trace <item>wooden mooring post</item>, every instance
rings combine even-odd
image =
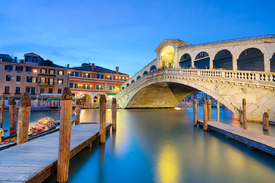
[[[112,130],[116,130],[117,128],[117,105],[116,98],[112,98]]]
[[[208,124],[207,111],[207,102],[205,98],[203,100],[203,128],[206,132],[208,128]]]
[[[268,131],[269,129],[269,116],[267,112],[266,111],[263,115],[263,126],[262,126],[264,131]]]
[[[211,109],[212,105],[211,100],[208,100],[208,111],[207,109],[208,113],[208,119],[210,122],[212,118]]]
[[[69,87],[65,87],[61,98],[61,103],[60,120],[59,141],[58,159],[57,166],[57,182],[62,183],[64,183],[68,181],[69,166],[70,154],[70,149],[71,129],[72,108],[72,96],[71,91]]]
[[[1,128],[3,128],[3,116],[4,102],[4,95],[2,95],[1,98]]]
[[[247,129],[247,119],[246,104],[246,100],[244,97],[242,100],[243,117],[244,129]]]
[[[20,100],[19,107],[18,127],[17,141],[17,145],[18,144],[24,143],[28,141],[28,132],[30,116],[31,108],[31,101],[30,94],[26,92],[26,93],[23,94]]]
[[[196,126],[197,124],[197,99],[194,99],[193,102],[193,125]]]
[[[215,121],[219,122],[220,120],[220,109],[219,100],[216,100],[216,104],[217,114],[217,120]]]
[[[100,97],[100,143],[103,144],[105,143],[106,139],[106,98],[104,94],[103,93]]]
[[[80,123],[80,109],[81,103],[80,99],[77,99],[76,101],[76,105],[75,112],[76,112],[75,116],[76,114],[75,119],[75,125],[81,124]]]
[[[13,129],[14,133],[16,131],[17,119],[17,114],[16,103],[14,98],[11,98],[9,102],[9,106],[10,120],[10,133]]]

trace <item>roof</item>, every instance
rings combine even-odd
[[[246,37],[242,38],[230,39],[218,41],[208,42],[204,43],[194,44],[189,45],[180,47],[181,48],[186,48],[191,47],[202,46],[206,45],[217,44],[231,42],[239,41],[252,40],[267,38],[274,38],[275,36],[275,34],[267,34],[267,35]]]
[[[63,68],[67,68],[62,66],[61,66],[53,63],[53,62],[49,60],[45,60],[41,59],[43,60],[39,63],[39,66],[45,66],[52,67]]]
[[[161,50],[165,44],[174,43],[172,44],[177,43],[179,47],[187,45],[191,45],[190,44],[179,39],[166,39],[162,41],[155,50],[155,52],[157,52]]]
[[[95,65],[94,67],[94,71],[93,72],[107,73],[111,73],[115,74],[116,72],[115,70],[111,70],[100,66]],[[78,67],[70,67],[69,69],[79,70],[88,71],[92,71],[92,66],[89,64],[82,64],[82,66]],[[118,73],[118,74],[127,75],[129,75],[124,73],[119,72]]]
[[[2,58],[2,61],[5,62],[12,62],[13,60],[10,55],[6,54],[0,54],[0,58]]]

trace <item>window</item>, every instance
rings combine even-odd
[[[26,92],[30,93],[30,87],[26,87],[25,89],[25,93]]]
[[[36,77],[32,77],[32,83],[36,83],[37,82],[37,78]]]
[[[49,88],[48,91],[48,93],[53,93],[53,88]]]
[[[63,84],[63,79],[59,79],[57,80],[58,84]]]
[[[85,84],[82,84],[82,89],[85,89]]]
[[[27,76],[26,78],[26,82],[32,82],[32,77],[31,76]]]
[[[91,76],[90,72],[88,75],[88,78],[92,77]]]
[[[60,70],[58,71],[58,75],[64,75],[64,71]]]
[[[100,74],[97,74],[96,77],[97,78],[99,79],[100,78]]]
[[[6,81],[11,81],[11,75],[6,75]]]
[[[21,76],[16,76],[16,82],[21,82]]]
[[[109,76],[109,79],[112,80],[112,76]]]
[[[51,69],[49,70],[49,74],[55,74],[55,70]]]
[[[16,87],[15,92],[15,94],[20,94],[20,87]]]
[[[9,94],[9,86],[5,86],[5,91],[4,92],[5,94]]]
[[[103,85],[96,85],[96,90],[103,90]]]
[[[40,83],[46,83],[46,78],[45,77],[41,77],[40,79]]]
[[[75,72],[75,76],[78,77],[79,76],[79,72]]]
[[[115,86],[109,86],[109,90],[115,90]]]
[[[75,87],[73,88],[78,88],[78,83],[75,83]]]
[[[104,79],[104,75],[102,73],[101,78],[102,79]]]
[[[45,93],[45,88],[40,88],[40,94]]]
[[[52,78],[48,78],[48,84],[50,85],[54,85],[54,79]]]
[[[33,57],[33,62],[36,63],[38,62],[38,58],[37,57]]]
[[[58,94],[61,94],[62,93],[62,89],[58,89]]]
[[[86,78],[86,73],[82,73],[82,77],[85,78]]]
[[[26,58],[26,62],[31,62],[31,57],[29,56],[27,57]]]
[[[125,77],[124,80],[125,81],[128,79]]]
[[[88,84],[87,85],[87,89],[90,89],[90,86],[92,85]]]
[[[13,66],[11,65],[5,65],[5,70],[8,71],[12,71],[13,70]]]
[[[16,71],[18,72],[22,72],[23,70],[23,66],[16,66]]]
[[[70,76],[74,76],[74,72],[70,72]]]
[[[31,95],[35,95],[35,87],[31,87]]]
[[[121,77],[121,81],[125,80],[124,79],[124,77]]]
[[[26,67],[26,72],[31,72],[32,71],[32,67]]]
[[[113,80],[116,80],[116,76],[113,76]]]
[[[41,69],[40,72],[45,74],[46,72],[47,74],[47,69]]]
[[[71,83],[69,84],[70,88],[73,88],[73,83]]]

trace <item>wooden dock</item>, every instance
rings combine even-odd
[[[208,121],[208,130],[212,130],[222,134],[228,137],[229,138],[236,140],[245,144],[249,147],[255,148],[273,155],[275,155],[275,137],[273,137],[266,135],[254,132],[240,128],[228,125],[220,122],[214,121]],[[203,126],[203,120],[198,120],[198,124]]]
[[[35,139],[26,143],[20,144],[0,152],[0,164],[1,168],[0,173],[0,182],[35,182],[35,183],[44,181],[48,177],[57,169],[58,150],[59,144],[59,131],[54,133]],[[74,156],[87,146],[99,136],[99,124],[79,124],[81,125],[72,126],[71,136],[70,155],[70,159]],[[106,124],[106,131],[110,130],[112,124]]]

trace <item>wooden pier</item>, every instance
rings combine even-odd
[[[0,173],[0,182],[35,182],[35,183],[44,181],[48,177],[57,170],[57,165],[59,142],[59,131],[54,133],[35,139],[26,143],[20,144],[0,152],[0,164],[1,168]],[[70,155],[70,159],[86,147],[91,145],[94,140],[99,137],[100,124],[81,124],[80,125],[72,126],[71,136]],[[112,124],[106,124],[106,131],[110,130]]]
[[[228,125],[220,122],[214,121],[208,121],[208,130],[211,131],[215,131],[224,135],[231,139],[233,139],[243,143],[247,145],[251,148],[255,148],[273,155],[275,155],[275,137],[273,137],[266,135],[254,132],[240,128]],[[198,124],[202,126],[203,126],[203,120],[198,120]]]

